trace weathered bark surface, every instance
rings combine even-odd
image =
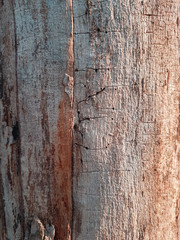
[[[15,1],[8,0],[1,3],[1,71],[2,88],[1,97],[1,148],[2,152],[1,161],[1,186],[0,190],[1,202],[1,226],[0,231],[1,239],[27,239],[31,232],[36,230],[30,230],[33,217],[39,218],[44,226],[54,224],[56,231],[56,239],[70,239],[70,230],[72,206],[71,201],[71,174],[73,113],[72,108],[73,63],[72,5],[71,1],[47,0],[25,1],[21,0]]]
[[[110,0],[32,0],[0,1],[0,107],[1,129],[0,184],[0,239],[42,239],[54,236],[54,226],[56,231],[55,240],[67,239],[86,240],[103,239],[111,240],[139,239],[152,240],[180,240],[179,199],[179,168],[180,128],[179,119],[180,93],[179,44],[178,40],[179,30],[179,0],[128,1]]]
[[[121,1],[117,0],[109,1],[95,1],[74,0],[74,24],[75,92],[74,96],[76,112],[75,122],[77,126],[75,130],[74,151],[73,199],[74,203],[73,239],[83,240],[100,239],[154,239],[180,239],[179,230],[179,160],[178,156],[179,150],[179,95],[180,85],[179,76],[180,72],[178,51],[179,1]]]

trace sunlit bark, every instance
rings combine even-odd
[[[118,240],[131,239],[147,239],[151,240],[172,239],[179,239],[179,128],[179,105],[180,75],[178,46],[179,22],[179,1],[122,1],[116,0],[110,1],[92,1],[74,0],[74,29],[75,79],[75,105],[76,115],[75,122],[77,126],[75,130],[74,149],[75,153],[73,167],[74,171],[73,182],[74,216],[73,229],[73,239],[114,239]]]
[[[18,240],[23,239],[51,239],[62,240],[123,240],[127,239],[152,240],[180,240],[179,205],[179,144],[180,140],[179,109],[180,104],[179,35],[179,0],[128,1],[124,0],[12,0],[0,1],[0,110],[1,126],[0,139],[1,143],[0,164],[0,239]]]

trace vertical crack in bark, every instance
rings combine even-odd
[[[24,211],[23,194],[22,184],[21,167],[21,138],[20,129],[19,112],[19,108],[18,89],[18,61],[17,36],[16,25],[15,6],[15,1],[12,1],[13,20],[14,24],[14,41],[15,59],[15,69],[16,87],[16,109],[17,119],[15,125],[17,129],[18,132],[15,134],[19,137],[16,140],[15,150],[16,152],[17,170],[17,178],[18,184],[17,188],[18,190],[19,204],[19,208],[20,214],[18,214],[20,220],[22,232],[21,231],[22,237],[21,235],[22,239],[24,239],[25,231]]]
[[[74,94],[75,77],[74,64],[75,64],[74,49],[74,19],[73,0],[71,0],[71,6],[72,16],[71,14],[72,18],[72,46],[73,44],[72,48],[73,54],[72,52],[73,56],[73,118],[72,135],[72,158],[71,162],[72,166],[71,171],[71,177],[72,181],[71,188],[71,194],[72,210],[71,227],[71,239],[73,239],[73,221],[74,213],[73,196],[73,164],[74,160],[73,155],[73,150],[74,136],[73,132],[74,126],[74,96],[75,92]]]

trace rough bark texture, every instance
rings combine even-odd
[[[179,134],[179,105],[180,75],[178,45],[179,13],[179,1],[169,1],[162,0],[152,1],[122,1],[74,0],[74,35],[75,79],[75,104],[76,112],[75,125],[74,154],[73,199],[74,203],[73,224],[73,239],[83,240],[102,239],[124,240],[129,239],[146,239],[150,240],[171,239],[180,239],[179,228]]]
[[[1,71],[2,88],[1,97],[1,148],[2,152],[1,159],[1,186],[0,190],[1,200],[1,234],[1,239],[29,239],[30,233],[35,231],[33,226],[39,226],[38,221],[41,221],[43,225],[54,225],[56,230],[56,239],[70,239],[71,231],[70,227],[72,216],[71,176],[73,111],[72,107],[73,63],[72,5],[71,1],[60,1],[56,0],[50,1],[41,0],[31,1],[20,0],[16,1],[6,0],[1,5]],[[34,217],[39,219],[36,224],[31,224]],[[37,239],[42,239],[41,233]],[[33,239],[34,234],[31,234],[31,239]]]
[[[7,0],[0,2],[0,107],[1,128],[0,137],[1,144],[0,167],[0,239],[18,240],[23,239],[50,239],[63,240],[111,240],[163,240],[180,240],[179,199],[180,124],[179,114],[180,104],[179,31],[180,19],[179,0],[126,1],[118,0]]]

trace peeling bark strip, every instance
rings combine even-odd
[[[1,138],[0,185],[0,239],[18,239],[55,239],[50,234],[47,226],[54,226],[57,240],[71,239],[72,203],[72,196],[71,192],[72,182],[71,176],[72,168],[72,138],[73,116],[73,64],[74,60],[73,53],[73,24],[72,1],[45,0],[27,1],[22,0],[14,1],[7,0],[0,3],[0,18],[1,22],[0,43],[0,84]],[[38,230],[39,225],[42,231]]]
[[[37,218],[36,219],[35,217],[31,223],[30,235],[29,239],[32,240],[54,240],[55,234],[55,229],[53,225],[46,224],[46,226],[43,226],[42,222]]]

